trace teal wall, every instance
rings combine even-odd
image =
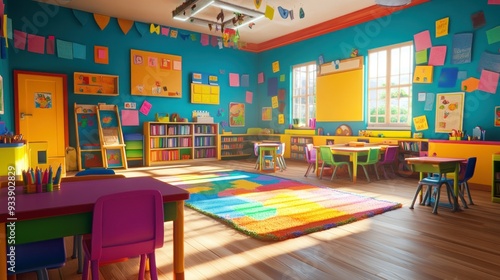
[[[280,83],[280,87],[286,88],[286,92],[290,92],[291,88],[290,82],[291,69],[293,65],[313,61],[317,61],[319,56],[323,54],[325,62],[348,58],[352,49],[359,49],[359,55],[365,56],[366,65],[368,50],[379,47],[413,40],[413,35],[429,29],[433,46],[442,45],[447,45],[447,57],[444,66],[434,66],[434,82],[430,84],[413,84],[413,116],[426,115],[430,129],[422,131],[425,138],[447,139],[448,135],[444,133],[434,133],[435,111],[424,111],[424,102],[417,101],[417,92],[443,93],[460,91],[461,80],[457,81],[456,86],[452,88],[438,88],[439,75],[443,67],[457,67],[461,71],[467,71],[468,76],[479,78],[480,74],[477,70],[479,59],[484,51],[500,54],[500,43],[488,45],[486,37],[486,31],[500,25],[500,5],[487,5],[487,0],[434,0],[369,22],[290,45],[261,53],[259,59],[259,67],[264,70],[266,77],[278,76],[283,73],[288,73],[287,82]],[[465,94],[465,104],[463,129],[471,132],[473,127],[478,125],[487,131],[486,140],[500,140],[500,128],[493,126],[494,106],[500,106],[500,85],[495,95],[479,91]],[[453,33],[474,32],[472,62],[467,64],[451,64],[451,56]],[[449,36],[435,38],[435,21],[448,16],[450,20]],[[483,10],[486,20],[486,25],[474,31],[470,18],[471,13]],[[318,127],[323,127],[325,131],[333,134],[336,128],[342,123],[330,122],[326,123],[317,123]],[[347,122],[355,134],[360,129],[366,129],[366,122]],[[275,61],[279,61],[281,72],[273,75],[271,65]],[[266,99],[262,106],[270,106],[270,100]],[[260,90],[265,85],[259,85]],[[287,117],[286,123],[291,123]],[[287,109],[292,110],[288,105]]]
[[[154,105],[149,116],[140,115],[140,122],[153,120],[155,113],[179,113],[184,117],[190,117],[193,110],[208,110],[217,122],[228,121],[228,102],[245,102],[245,91],[254,91],[253,104],[246,104],[246,128],[228,128],[235,133],[245,132],[247,127],[269,127],[281,132],[290,125],[290,111],[291,69],[293,65],[317,60],[319,55],[323,55],[325,62],[348,58],[352,48],[357,48],[360,55],[366,56],[369,49],[412,40],[414,34],[429,29],[433,45],[448,45],[448,54],[445,65],[434,68],[434,84],[413,84],[413,116],[426,115],[430,129],[423,131],[425,138],[447,138],[446,134],[434,132],[435,110],[424,112],[424,102],[417,102],[417,92],[443,93],[460,91],[460,81],[452,88],[438,88],[437,83],[442,67],[456,67],[479,79],[477,68],[481,53],[487,51],[498,54],[500,43],[487,45],[485,31],[500,25],[500,5],[487,5],[487,0],[435,0],[362,24],[283,47],[256,54],[232,49],[203,46],[197,41],[168,38],[147,32],[141,36],[134,27],[124,36],[114,17],[102,32],[89,14],[88,24],[81,26],[70,9],[46,5],[32,1],[7,0],[7,10],[13,21],[13,28],[43,36],[53,35],[60,39],[87,45],[87,60],[66,60],[53,55],[42,55],[9,48],[9,59],[1,61],[0,72],[7,82],[4,86],[6,94],[6,114],[1,117],[13,128],[12,77],[11,73],[13,69],[62,73],[68,75],[70,144],[75,145],[72,107],[74,102],[89,104],[100,102],[116,104],[123,109],[123,102],[136,102],[138,106],[146,99]],[[182,99],[130,96],[130,65],[129,56],[130,48],[183,56],[183,95]],[[470,132],[476,124],[487,130],[486,140],[500,140],[500,129],[493,126],[494,107],[500,105],[500,85],[496,95],[478,91],[466,94],[463,128]],[[73,72],[85,72],[120,75],[120,96],[115,98],[73,94]],[[190,76],[191,72],[204,72],[218,74],[221,87],[221,105],[195,105],[190,103]],[[269,122],[261,121],[261,107],[271,105],[271,100],[267,95],[267,84],[257,84],[258,72],[264,72],[266,79],[285,74],[285,82],[279,82],[279,88],[286,89],[285,125],[278,125],[276,120]],[[461,32],[474,32],[472,63],[456,65],[451,64],[452,35]],[[110,60],[109,65],[94,64],[92,52],[94,45],[109,46]],[[229,87],[228,75],[231,72],[250,75],[250,87]],[[435,21],[444,17],[450,17],[449,36],[435,38]],[[469,15],[479,10],[484,11],[487,25],[474,31]],[[332,134],[340,123],[330,122],[317,124]],[[353,131],[366,128],[366,122],[350,122]],[[273,73],[271,65],[275,60],[280,62],[280,73]],[[126,127],[124,132],[141,132],[143,127]],[[224,116],[216,116],[220,108],[224,110]],[[277,116],[278,110],[273,108],[273,119]],[[147,27],[149,23],[138,23],[143,27]],[[193,32],[180,30],[184,35]]]

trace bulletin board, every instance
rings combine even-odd
[[[436,94],[436,114],[435,133],[449,133],[455,130],[462,130],[463,119],[464,103],[464,99],[465,95],[464,92],[458,92],[454,93],[445,93]]]
[[[192,83],[191,86],[191,103],[202,104],[211,104],[215,105],[220,103],[220,89],[218,85],[208,85],[204,84]]]
[[[74,72],[74,93],[77,94],[101,95],[114,96],[119,96],[118,83],[118,76],[114,75],[109,75],[88,73]]]
[[[317,77],[316,100],[316,121],[333,121],[337,122],[350,121],[363,121],[363,106],[364,102],[363,93],[363,61],[361,56],[360,58],[342,60],[337,63],[326,63],[320,66],[321,74]]]
[[[182,60],[181,56],[172,55],[131,49],[131,55],[130,59],[131,67],[131,95],[137,95],[178,98],[182,98]]]

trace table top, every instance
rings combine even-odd
[[[461,162],[468,160],[464,158],[452,158],[442,157],[428,156],[426,157],[414,157],[406,158],[405,160],[409,163],[424,163],[437,164],[442,163]]]
[[[327,146],[331,148],[332,150],[337,151],[349,151],[354,152],[363,151],[367,151],[370,149],[379,149],[383,147],[381,146],[377,146],[373,145],[367,146],[354,146],[336,145],[324,145],[322,146]]]
[[[22,186],[17,187],[15,193],[15,204],[14,217],[18,220],[22,220],[39,218],[58,215],[73,214],[91,212],[98,197],[109,194],[128,191],[144,189],[153,189],[158,190],[162,193],[164,203],[185,200],[189,198],[189,192],[183,189],[171,185],[151,177],[135,177],[131,178],[120,178],[101,180],[78,181],[72,182],[62,182],[60,190],[49,192],[30,194],[24,194],[22,190]],[[0,198],[1,204],[5,206],[0,208],[0,222],[6,222],[7,218],[10,217],[7,205],[8,195],[8,188],[2,188],[0,191]]]
[[[260,147],[278,147],[282,144],[278,143],[258,143],[256,144]]]

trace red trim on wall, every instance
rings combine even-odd
[[[68,115],[68,103],[67,80],[67,75],[54,73],[42,72],[27,71],[19,70],[13,70],[14,78],[14,114],[15,128],[16,134],[19,134],[20,129],[19,125],[18,96],[18,75],[22,74],[29,75],[37,75],[58,77],[62,78],[63,82],[63,103],[64,107],[63,109],[65,118],[64,119],[64,124],[66,129],[65,132],[65,141],[66,147],[69,147],[69,138]]]
[[[374,5],[346,15],[294,32],[262,43],[256,44],[249,43],[241,49],[250,52],[261,52],[280,47],[301,41],[336,31],[357,25],[366,22],[389,15],[395,12],[415,6],[424,3],[432,1],[430,0],[413,0],[411,4],[401,7],[391,8]]]

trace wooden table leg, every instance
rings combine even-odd
[[[356,183],[357,179],[357,167],[358,155],[357,153],[353,153],[351,154],[353,165],[353,177],[352,179],[353,183]]]
[[[185,264],[184,261],[184,201],[178,201],[176,206],[177,213],[176,218],[173,222],[173,259],[174,279],[179,280],[185,280],[184,269]]]

